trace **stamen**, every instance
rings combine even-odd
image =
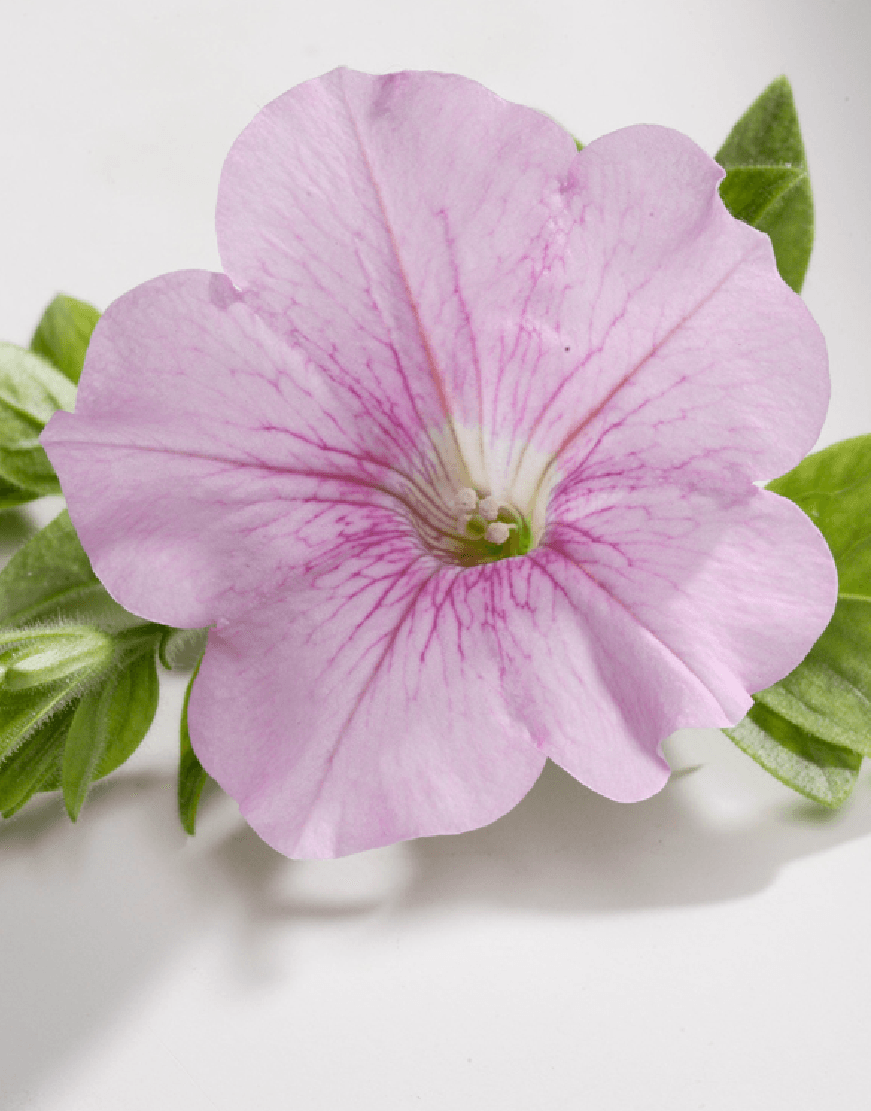
[[[495,545],[500,546],[506,542],[510,534],[511,529],[518,527],[501,521],[495,521],[487,526],[485,537],[488,542]]]
[[[493,495],[489,495],[480,501],[478,508],[479,514],[486,520],[496,522],[500,508],[500,501]]]
[[[478,499],[476,491],[471,488],[465,487],[459,489],[456,493],[454,499],[454,509],[458,514],[471,513],[476,509]]]

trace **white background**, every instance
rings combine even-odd
[[[392,847],[336,862],[288,862],[258,841],[219,792],[205,798],[197,838],[187,839],[176,821],[173,776],[182,679],[169,679],[151,737],[126,769],[95,789],[76,828],[53,797],[35,802],[0,830],[0,1107],[38,1111],[414,1111],[558,1111],[867,1109],[871,988],[871,775],[865,771],[849,807],[830,817],[771,780],[717,732],[683,733],[666,746],[677,775],[658,797],[630,808],[601,800],[552,767],[517,810],[486,830]],[[211,222],[219,171],[230,142],[260,107],[288,87],[344,63],[373,73],[415,67],[461,72],[513,100],[544,109],[584,140],[642,120],[678,127],[713,153],[743,110],[777,73],[791,77],[803,125],[817,205],[817,247],[804,293],[829,342],[834,396],[822,443],[871,430],[871,298],[869,172],[871,9],[865,0],[464,0],[154,1],[0,0],[0,337],[25,344],[44,304],[61,289],[100,305],[152,275],[184,267],[219,267]],[[15,516],[0,525],[6,552],[26,531]]]

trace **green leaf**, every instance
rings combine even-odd
[[[91,336],[100,314],[95,307],[64,294],[58,294],[46,309],[37,327],[30,344],[31,351],[46,358],[74,384],[78,383]]]
[[[60,493],[60,486],[46,455],[38,440],[43,427],[57,409],[72,410],[75,399],[75,387],[53,366],[41,357],[9,343],[0,343],[0,479],[38,495]]]
[[[186,629],[166,628],[160,642],[159,651],[160,661],[167,670],[186,670],[196,667],[205,650],[208,628]]]
[[[15,507],[31,501],[40,496],[35,492],[26,490],[22,487],[16,485],[0,477],[0,510]]]
[[[0,811],[5,819],[17,811],[37,792],[55,789],[60,786],[61,766],[64,745],[78,702],[74,702],[61,713],[45,723],[0,766]]]
[[[737,726],[724,731],[734,743],[778,779],[806,797],[832,808],[838,807],[849,797],[857,777],[862,757],[848,749],[829,744],[811,735],[763,705],[757,703]]]
[[[92,782],[114,770],[132,754],[144,738],[153,720],[158,700],[158,682],[155,661],[158,630],[134,632],[117,636],[116,655],[125,662],[110,674],[106,681],[83,696],[74,714],[65,744],[62,767],[62,784],[65,802],[70,818],[76,820]]]
[[[142,624],[142,619],[131,615],[112,600],[94,573],[65,509],[15,554],[0,574],[0,625],[16,626],[61,617],[68,617],[81,622],[90,622],[107,632]]]
[[[781,76],[771,83],[737,123],[715,157],[727,172],[720,188],[721,197],[732,215],[769,234],[781,276],[796,292],[800,292],[809,261],[814,237],[814,217],[812,196],[805,153],[791,88],[786,77]]]
[[[819,775],[828,774],[833,746],[838,760],[847,749],[858,759],[871,755],[871,511],[871,434],[846,440],[807,457],[794,470],[770,483],[768,489],[797,503],[815,523],[829,544],[838,570],[839,594],[834,616],[803,662],[790,674],[771,687],[755,694],[750,718],[756,731],[744,723],[727,732],[737,744],[736,729],[754,738],[772,724],[765,760],[771,762],[770,747],[797,735],[814,744],[805,744],[798,790],[808,793],[800,784],[807,780],[807,765],[820,758]],[[832,797],[846,797],[852,780],[839,764],[838,789]],[[794,759],[775,773],[787,783],[789,770],[797,767]]]
[[[181,823],[186,832],[192,836],[195,832],[197,811],[201,793],[209,777],[201,765],[191,746],[187,718],[189,701],[193,685],[199,670],[199,662],[186,688],[181,718],[180,735],[180,753],[177,792],[178,792],[178,807]]]
[[[848,439],[807,457],[792,471],[769,484],[769,489],[797,503],[815,523],[829,543],[838,571],[839,592],[836,610],[829,625],[800,666],[774,686],[754,697],[801,728],[831,743],[845,746],[862,755],[871,756],[871,435]]]

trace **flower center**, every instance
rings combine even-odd
[[[454,557],[459,564],[469,566],[525,554],[534,546],[531,523],[511,505],[471,487],[461,487],[456,493],[451,507],[455,515],[456,528],[450,537]]]

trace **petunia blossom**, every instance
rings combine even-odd
[[[232,146],[220,180],[216,228],[224,273],[169,273],[128,292],[107,309],[92,339],[74,413],[58,412],[41,438],[60,478],[74,525],[100,579],[126,609],[174,627],[209,627],[208,644],[189,706],[189,734],[198,757],[265,841],[295,858],[340,855],[416,836],[462,832],[497,819],[526,795],[548,757],[603,796],[629,803],[658,792],[670,774],[660,743],[677,728],[736,724],[759,691],[796,667],[826,625],[835,604],[836,572],[824,540],[799,508],[757,485],[795,465],[815,444],[829,399],[825,342],[802,301],[779,278],[768,238],[729,216],[717,193],[722,170],[688,138],[661,126],[630,126],[581,150],[558,124],[458,76],[411,72],[375,77],[342,68],[291,90],[263,109]]]

